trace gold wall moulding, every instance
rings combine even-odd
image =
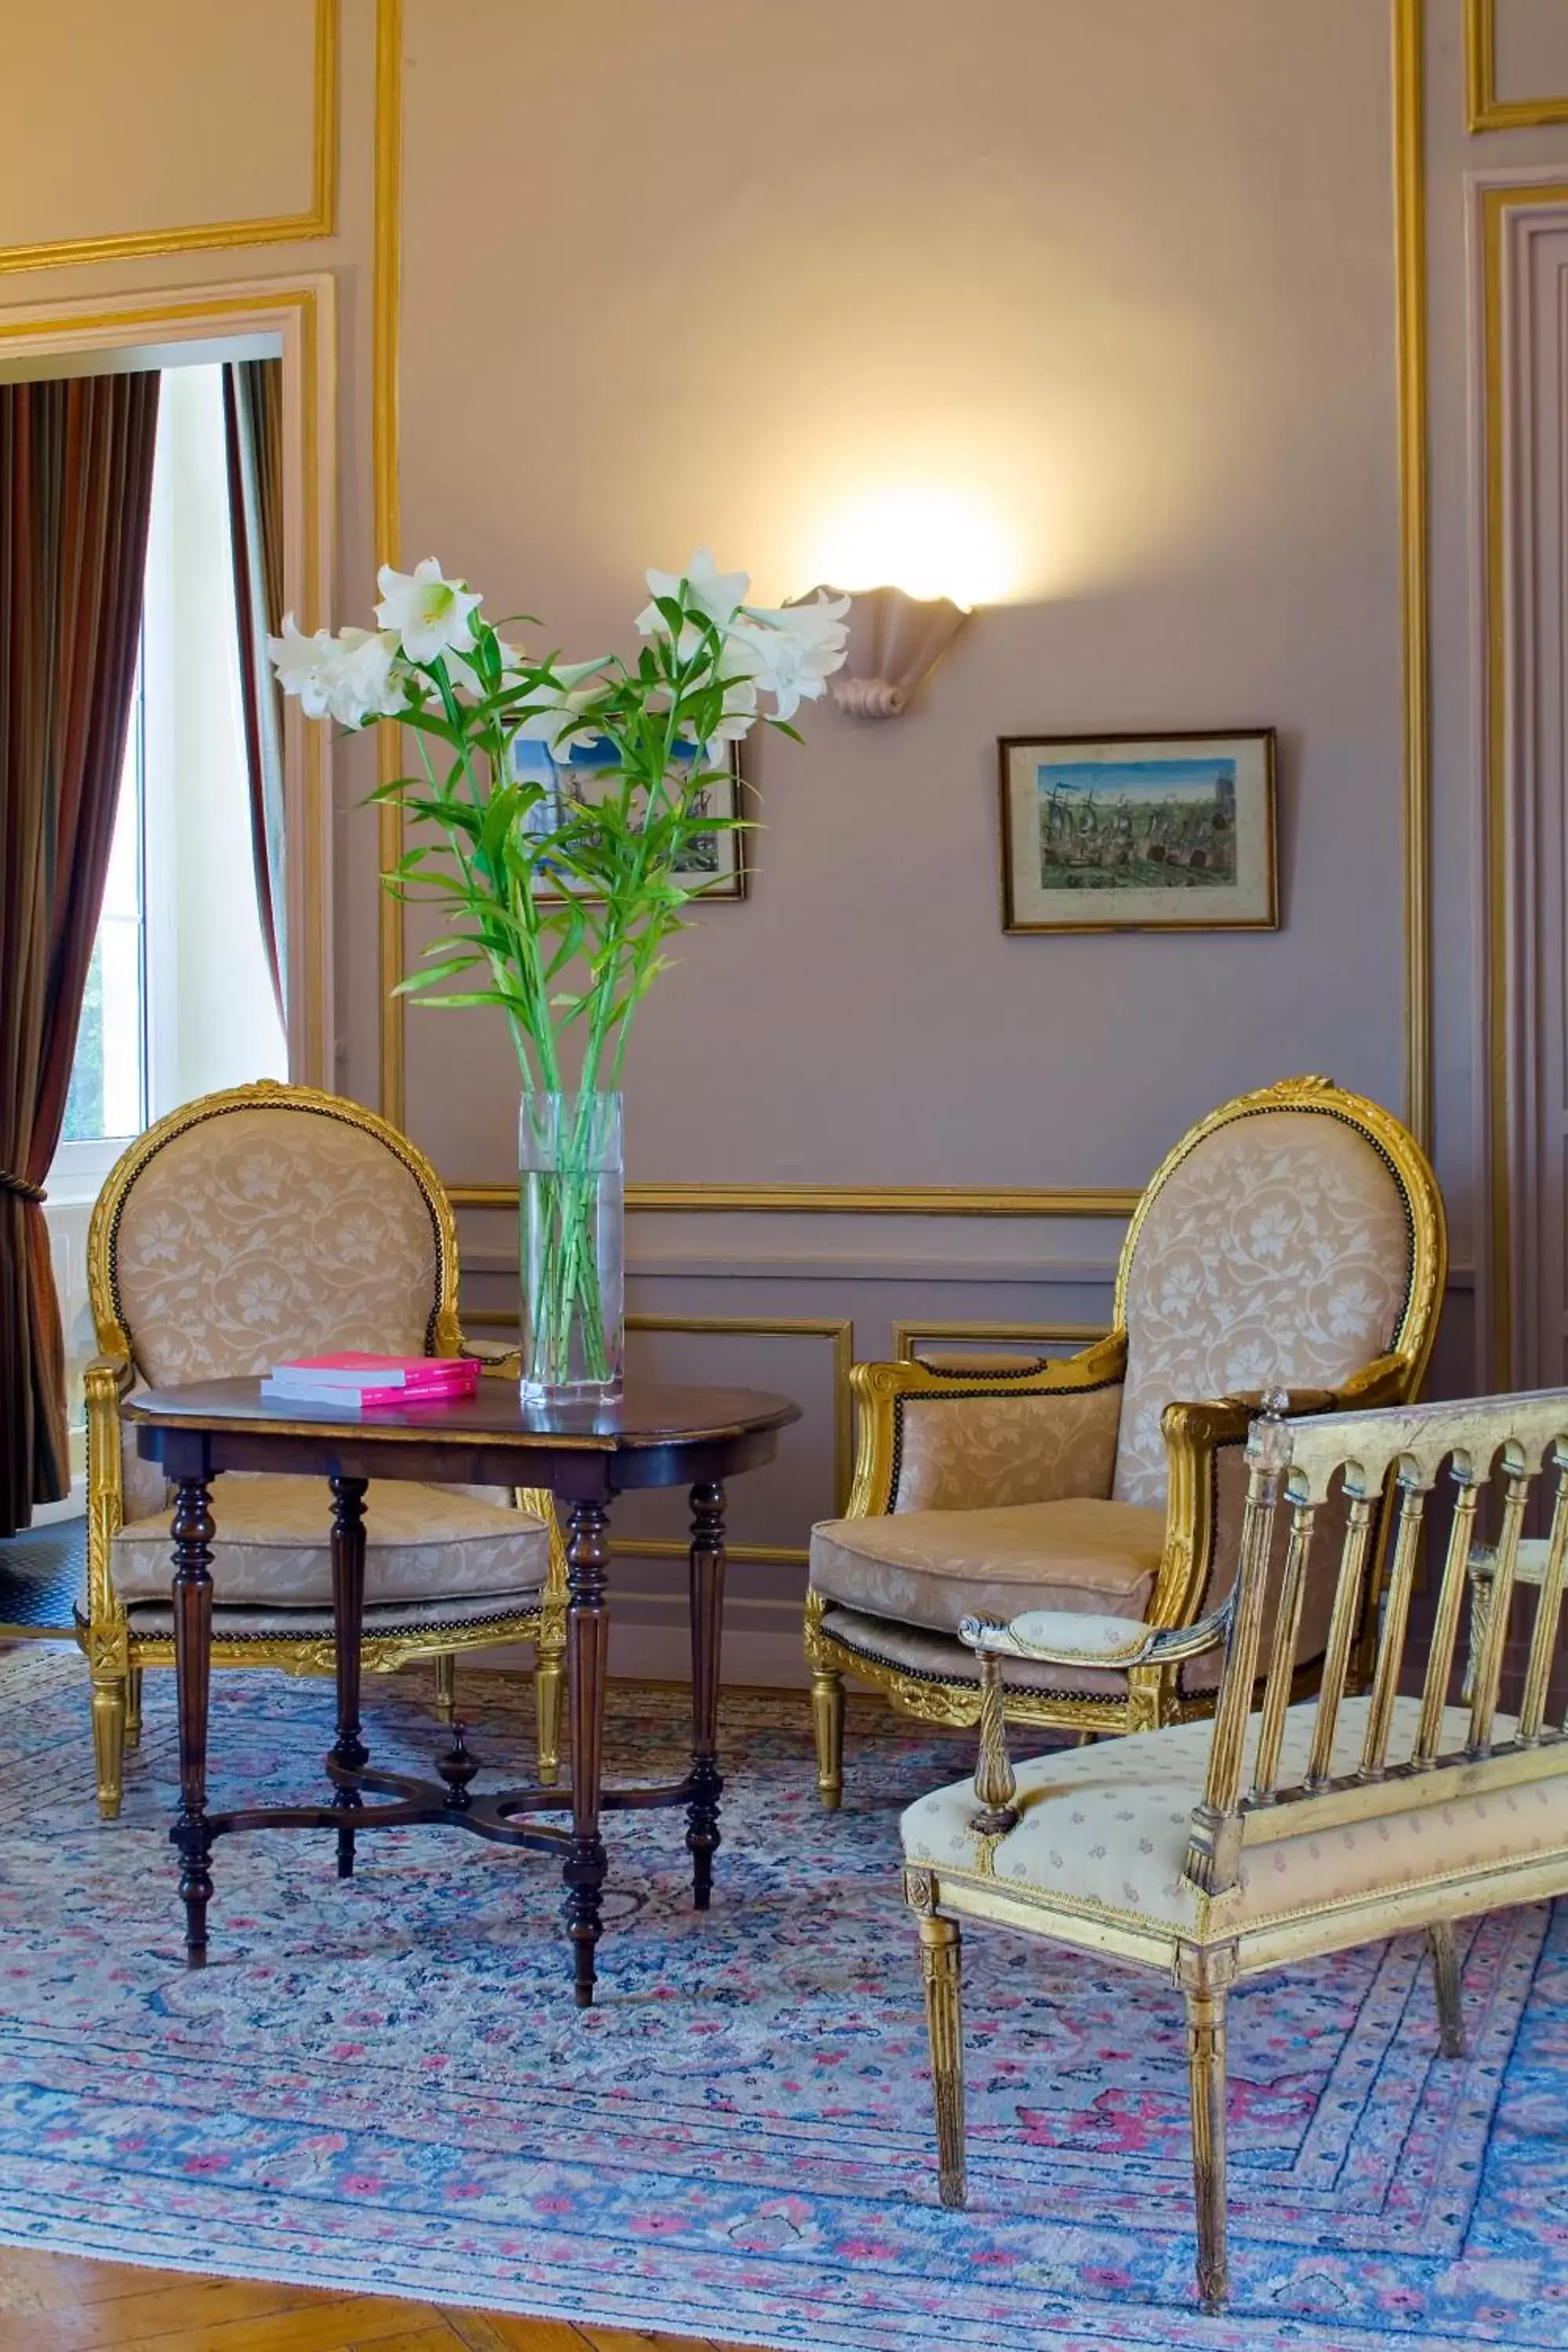
[[[1471,134],[1568,122],[1568,94],[1502,100],[1496,95],[1498,47],[1497,0],[1465,0],[1465,52],[1467,126]]]
[[[886,1214],[935,1216],[1129,1218],[1142,1197],[1138,1189],[913,1186],[892,1187],[805,1184],[729,1184],[697,1182],[628,1182],[626,1195],[627,1211],[644,1213]],[[447,1196],[458,1208],[515,1212],[519,1202],[518,1185],[512,1184],[448,1184]],[[976,1280],[984,1280],[984,1267],[976,1267]]]
[[[300,214],[39,242],[0,247],[0,275],[74,265],[95,264],[195,251],[223,249],[331,237],[335,233],[339,121],[338,70],[341,27],[341,0],[315,0],[312,112],[312,189],[310,208]]]
[[[1430,1149],[1432,1130],[1432,945],[1430,896],[1431,760],[1430,503],[1428,471],[1428,336],[1426,286],[1425,0],[1392,0],[1396,376],[1404,737],[1403,918],[1405,988],[1405,1121],[1423,1149]]]
[[[833,1357],[833,1486],[836,1511],[841,1514],[847,1502],[852,1473],[852,1404],[848,1377],[855,1352],[852,1318],[789,1318],[722,1316],[667,1317],[628,1313],[626,1321],[627,1331],[743,1336],[825,1338],[831,1342]],[[809,1555],[804,1547],[727,1544],[727,1558],[738,1563],[806,1566]],[[634,1538],[616,1539],[614,1549],[622,1555],[673,1559],[683,1555],[684,1547],[676,1539]],[[465,1328],[517,1328],[519,1317],[510,1309],[465,1309],[461,1318]]]
[[[1504,332],[1510,272],[1509,227],[1514,213],[1568,207],[1568,182],[1522,181],[1480,189],[1481,336],[1484,373],[1481,473],[1484,520],[1482,644],[1486,650],[1486,810],[1489,943],[1485,971],[1486,1131],[1489,1216],[1488,1318],[1493,1337],[1492,1377],[1500,1389],[1510,1388],[1514,1341],[1512,1255],[1515,1225],[1509,1130],[1510,897],[1508,793],[1510,742],[1507,403]]]
[[[400,559],[400,325],[402,161],[402,0],[376,0],[372,318],[373,374],[372,440],[374,562],[396,564]],[[391,992],[405,963],[403,904],[379,884],[380,1108],[400,1130],[406,1126],[405,1000]],[[378,867],[383,876],[396,866],[404,849],[402,809],[387,802],[378,807]],[[377,785],[392,782],[403,772],[401,730],[385,722],[377,728]]]

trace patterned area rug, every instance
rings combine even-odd
[[[325,1835],[249,1835],[216,1847],[213,1965],[184,1972],[167,1821],[174,1759],[172,1678],[148,1676],[146,1746],[130,1766],[125,1819],[100,1829],[92,1806],[86,1693],[76,1659],[26,1651],[0,1659],[0,2239],[109,2257],[832,2352],[1370,2352],[1373,2347],[1568,2346],[1568,1932],[1539,1908],[1500,1916],[1464,1938],[1470,2061],[1442,2062],[1418,1940],[1364,1950],[1243,1990],[1232,2011],[1233,2308],[1220,2320],[1194,2310],[1184,2059],[1178,1998],[1120,1967],[974,1933],[966,1946],[973,2209],[958,2217],[936,2204],[914,1943],[896,1887],[897,1811],[914,1794],[964,1769],[967,1748],[868,1712],[855,1740],[847,1810],[818,1812],[801,1700],[737,1697],[725,1710],[731,1785],[714,1911],[691,1914],[677,1815],[612,1817],[612,1928],[601,1948],[601,2006],[583,2016],[569,2005],[554,1864],[431,1830],[365,1837],[359,1878],[340,1887]],[[262,1675],[217,1678],[213,1743],[218,1799],[313,1794],[331,1711],[327,1687]],[[611,1764],[627,1776],[668,1769],[679,1745],[679,1695],[616,1691]],[[527,1777],[528,1696],[502,1677],[469,1677],[473,1747],[515,1780]],[[435,1744],[426,1688],[411,1677],[371,1691],[370,1736],[376,1761],[420,1760]]]

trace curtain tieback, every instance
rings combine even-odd
[[[30,1183],[0,1166],[0,1192],[9,1192],[26,1201],[40,1204],[46,1201],[47,1196],[44,1188]]]

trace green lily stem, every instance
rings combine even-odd
[[[579,1095],[573,1104],[561,1097],[523,1105],[522,1121],[539,1120],[531,1138],[535,1153],[542,1145],[557,1159],[554,1169],[524,1167],[522,1194],[523,1251],[528,1313],[527,1379],[546,1388],[565,1386],[581,1380],[605,1384],[619,1366],[618,1333],[607,1324],[598,1246],[603,1173],[591,1163],[596,1154],[581,1148],[593,1141],[601,1103],[591,1096]]]

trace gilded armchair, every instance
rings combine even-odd
[[[1179,1632],[1058,1612],[1027,1612],[1008,1627],[966,1622],[986,1685],[976,1778],[918,1801],[902,1818],[906,1900],[917,1916],[930,2034],[942,2203],[966,2202],[960,1970],[962,1922],[984,1922],[1154,1969],[1185,1994],[1199,2295],[1212,2310],[1226,2295],[1226,2000],[1238,1980],[1404,1932],[1426,1934],[1443,2055],[1465,2053],[1455,1920],[1568,1893],[1568,1733],[1545,1710],[1558,1646],[1568,1540],[1568,1391],[1528,1395],[1288,1420],[1272,1408],[1253,1423],[1236,1584],[1210,1617]],[[1026,1666],[1118,1663],[1209,1654],[1222,1662],[1215,1717],[1023,1764],[1015,1772],[1006,1753],[1001,1681]],[[1450,1705],[1478,1506],[1493,1478],[1500,1491],[1500,1536],[1489,1562],[1498,1604],[1473,1633],[1469,1700]],[[1330,1551],[1331,1626],[1318,1697],[1292,1703],[1314,1561]],[[1350,1689],[1353,1642],[1377,1579],[1375,1530],[1391,1489],[1396,1502],[1368,1692]],[[1518,1575],[1520,1530],[1536,1478],[1554,1488],[1551,1535],[1531,1580]],[[1533,1594],[1516,1715],[1500,1712],[1510,1605]],[[1437,1592],[1427,1641],[1406,1643],[1423,1548],[1433,1560]]]
[[[856,1365],[850,1376],[859,1414],[856,1476],[847,1516],[813,1529],[805,1624],[820,1799],[831,1808],[842,1800],[845,1675],[872,1685],[904,1712],[959,1726],[978,1718],[979,1672],[956,1633],[965,1615],[1007,1618],[1026,1608],[1110,1613],[1174,1632],[1215,1610],[1233,1572],[1245,1493],[1246,1394],[1282,1387],[1302,1410],[1400,1402],[1415,1393],[1430,1352],[1446,1270],[1445,1220],[1435,1177],[1414,1138],[1381,1107],[1309,1076],[1235,1099],[1195,1125],[1156,1171],[1131,1223],[1120,1260],[1111,1333],[1070,1360],[1011,1369],[912,1362]],[[1213,1710],[1217,1659],[1155,1651],[1127,1665],[1022,1664],[1008,1687],[1012,1720],[1089,1734],[1142,1730]],[[1321,1654],[1329,1596],[1308,1595],[1304,1662]]]
[[[435,1171],[408,1141],[375,1115],[335,1096],[267,1081],[196,1099],[156,1124],[132,1144],[106,1180],[89,1232],[89,1286],[100,1354],[87,1370],[88,1586],[76,1627],[90,1669],[100,1812],[119,1815],[125,1746],[139,1741],[142,1670],[174,1664],[168,1501],[162,1475],[123,1441],[120,1406],[139,1387],[265,1372],[280,1358],[350,1347],[402,1356],[463,1353],[458,1314],[458,1255],[452,1210]],[[564,1558],[549,1495],[397,1482],[373,1488],[368,1503],[364,1668],[381,1672],[431,1660],[442,1712],[454,1716],[456,1655],[475,1646],[524,1640],[534,1648],[540,1778],[558,1776],[565,1636]],[[332,1672],[329,1496],[321,1480],[226,1476],[215,1551],[214,1664]]]

